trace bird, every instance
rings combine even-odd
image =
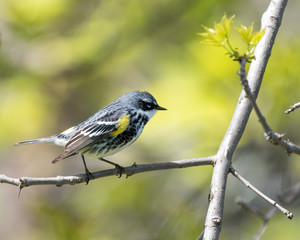
[[[132,91],[123,95],[108,105],[101,109],[89,118],[81,123],[68,129],[61,133],[53,135],[49,137],[42,138],[19,142],[14,145],[19,145],[41,143],[53,143],[64,148],[63,152],[52,161],[53,164],[61,160],[75,155],[80,154],[84,165],[86,177],[86,185],[89,181],[93,177],[92,173],[88,170],[85,159],[86,155],[93,158],[97,158],[114,166],[121,177],[124,170],[119,164],[104,159],[104,157],[112,155],[122,150],[132,144],[141,134],[145,126],[158,110],[167,110],[166,108],[159,106],[155,98],[148,91]]]

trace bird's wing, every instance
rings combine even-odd
[[[102,117],[98,120],[86,125],[82,126],[72,138],[68,142],[65,146],[64,152],[51,162],[55,163],[58,161],[76,154],[81,150],[105,137],[117,135],[121,133],[126,130],[129,124],[130,120],[129,114],[124,113],[113,114],[115,115],[109,115]]]

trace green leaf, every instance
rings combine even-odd
[[[243,41],[248,45],[250,45],[252,39],[253,23],[247,28],[246,26],[245,26],[241,24],[241,27],[240,28],[236,28],[236,30],[239,34]]]
[[[224,41],[223,37],[219,35],[219,33],[214,29],[203,26],[202,26],[205,30],[205,32],[203,33],[199,33],[197,34],[205,38],[202,42],[201,40],[201,44],[211,45],[218,46],[222,46],[222,42]]]
[[[250,44],[254,45],[255,47],[264,35],[265,33],[265,29],[262,30],[258,32],[255,32],[252,36],[252,38]]]
[[[205,32],[203,33],[199,33],[197,34],[205,38],[206,39],[201,42],[203,44],[218,46],[229,47],[224,45],[228,45],[229,41],[229,37],[232,23],[235,16],[234,15],[230,18],[228,19],[226,15],[224,15],[221,20],[221,22],[217,23],[214,24],[214,28],[209,28],[205,26],[201,26],[204,28]]]
[[[231,27],[233,21],[235,17],[235,15],[231,16],[228,20],[226,15],[226,13],[222,18],[221,23],[223,28],[223,32],[224,31],[227,38],[229,38]]]
[[[239,34],[242,39],[248,46],[249,49],[252,46],[256,46],[257,44],[263,36],[265,32],[265,30],[264,29],[258,32],[253,33],[253,22],[248,28],[242,24],[240,28],[236,28],[236,30]]]

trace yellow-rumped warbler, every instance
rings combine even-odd
[[[53,163],[77,154],[81,154],[84,165],[88,184],[91,174],[86,165],[84,155],[87,154],[102,160],[115,166],[119,172],[120,176],[122,175],[123,168],[119,165],[102,158],[105,156],[111,155],[127,147],[135,141],[141,134],[145,125],[153,116],[157,110],[167,110],[164,108],[159,106],[153,96],[149,93],[145,91],[134,91],[125,94],[110,104],[100,110],[88,119],[76,126],[72,127],[61,133],[49,137],[26,141],[20,142],[15,145],[49,142],[57,145],[64,146],[64,152],[51,162]]]

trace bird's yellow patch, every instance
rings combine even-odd
[[[116,130],[110,133],[112,134],[109,135],[114,136],[118,135],[126,130],[129,124],[130,120],[130,119],[129,115],[124,115],[119,121],[117,125],[117,130]]]
[[[75,127],[74,126],[70,128],[61,133],[62,134],[66,134],[64,135],[71,133],[74,129]]]

